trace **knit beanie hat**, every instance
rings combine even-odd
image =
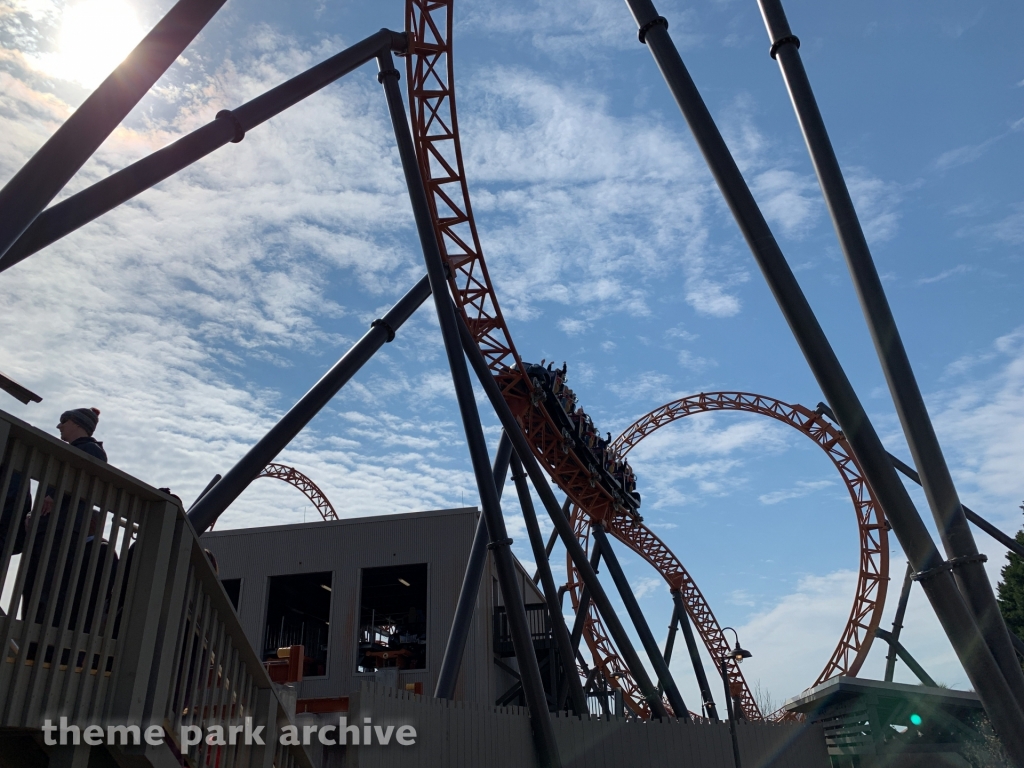
[[[97,408],[94,407],[90,408],[82,408],[66,411],[61,415],[60,420],[61,423],[70,419],[80,426],[91,436],[96,428],[98,423],[98,418],[101,411]]]

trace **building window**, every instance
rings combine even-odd
[[[303,677],[322,676],[326,675],[332,583],[332,572],[313,573],[275,576],[269,578],[267,616],[264,637],[263,661],[278,659],[278,649],[299,645],[304,647]]]
[[[357,672],[373,672],[381,668],[424,669],[426,664],[427,563],[363,569],[361,576],[360,615]]]
[[[222,579],[221,583],[231,602],[237,614],[239,604],[240,590],[241,582],[241,578],[236,578],[234,579]]]

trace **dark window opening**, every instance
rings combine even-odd
[[[278,659],[278,649],[298,645],[304,646],[303,677],[322,676],[326,674],[332,582],[332,572],[313,573],[276,576],[270,577],[269,582],[267,616],[264,638],[263,661]]]
[[[233,579],[224,579],[220,581],[237,613],[238,610],[240,593],[241,580],[240,578]]]
[[[426,660],[427,564],[417,564],[363,569],[360,600],[359,648],[357,667],[358,672],[372,672],[380,668],[424,669]]]

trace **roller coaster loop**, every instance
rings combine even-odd
[[[256,476],[275,478],[290,484],[304,493],[313,504],[324,520],[335,520],[339,519],[333,506],[321,489],[307,476],[296,469],[282,464],[270,463]]]
[[[888,582],[888,532],[882,511],[875,502],[843,435],[820,414],[800,405],[791,405],[762,395],[734,392],[698,394],[668,403],[647,414],[624,431],[613,443],[623,457],[645,437],[661,427],[692,414],[713,411],[743,411],[767,416],[798,429],[822,448],[841,475],[855,507],[860,539],[860,568],[854,603],[848,620],[835,651],[812,686],[839,675],[856,676],[867,656],[874,634],[881,620]],[[688,612],[713,659],[720,659],[728,650],[726,639],[702,594],[676,556],[641,522],[616,522],[609,532],[654,566],[672,589],[680,589]],[[584,631],[595,660],[608,679],[615,679],[637,714],[646,712],[643,702],[601,625],[599,615],[591,608]],[[735,663],[730,661],[732,679],[743,684],[742,706],[747,718],[757,717],[757,707]],[[575,529],[581,542],[589,543],[590,522],[575,508],[571,513]],[[570,562],[569,585],[574,607],[578,610],[580,583]]]

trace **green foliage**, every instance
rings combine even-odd
[[[1024,559],[1012,552],[1006,554],[1007,564],[1001,569],[1001,580],[998,586],[998,602],[1000,610],[1009,629],[1019,637],[1024,637]],[[1024,528],[1014,536],[1019,543],[1024,544]],[[1020,507],[1024,511],[1024,504]]]

